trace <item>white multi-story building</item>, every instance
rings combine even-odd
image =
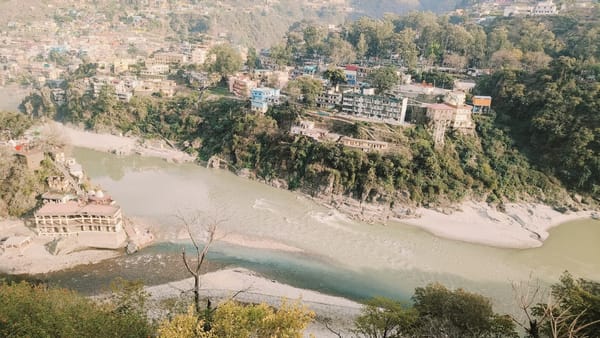
[[[540,2],[539,2],[534,6],[532,11],[532,15],[537,16],[551,15],[555,15],[558,14],[557,6],[551,1],[542,1]]]
[[[402,100],[397,98],[372,95],[367,95],[356,93],[344,93],[342,101],[342,113],[358,117],[383,120],[394,120],[403,123],[405,118],[407,102],[407,98]]]

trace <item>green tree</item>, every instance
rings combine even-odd
[[[354,331],[361,336],[371,338],[406,337],[413,336],[416,332],[417,313],[414,309],[406,308],[400,303],[391,299],[381,298],[375,298],[367,302],[362,311],[361,315],[355,319]]]
[[[418,58],[418,53],[417,46],[415,42],[417,34],[414,30],[410,28],[406,28],[400,32],[395,35],[395,43],[394,41],[396,51],[399,55],[403,63],[410,71],[416,67]]]
[[[111,301],[114,307],[114,311],[119,314],[128,315],[134,315],[142,318],[146,318],[147,309],[146,305],[149,295],[149,293],[144,290],[144,286],[142,281],[130,281],[120,278],[118,278],[110,283],[111,295]]]
[[[360,32],[356,46],[356,49],[357,57],[363,59],[365,56],[368,48],[366,39],[364,34]]]
[[[250,70],[253,70],[257,68],[259,64],[259,61],[256,49],[252,47],[248,49],[248,51],[247,58],[245,64]]]
[[[0,111],[0,140],[17,139],[21,137],[27,129],[29,129],[33,124],[33,120],[27,116],[23,114],[10,112]]]
[[[383,94],[391,89],[398,84],[399,78],[397,71],[394,67],[390,66],[381,67],[371,72],[369,76],[369,80],[371,85],[376,89],[376,94]]]
[[[324,31],[319,27],[314,26],[310,25],[303,30],[303,39],[305,43],[306,48],[306,52],[310,55],[319,55],[323,47],[323,41],[325,37]]]
[[[346,82],[346,78],[345,74],[342,69],[336,68],[331,68],[327,70],[323,73],[323,77],[327,79],[328,80],[332,87],[336,88],[336,92],[337,91],[338,85]]]
[[[270,52],[270,57],[275,63],[279,68],[281,68],[285,66],[290,64],[292,60],[292,54],[290,50],[283,45],[276,45],[271,47]]]
[[[217,73],[222,76],[222,81],[226,81],[227,77],[234,74],[242,68],[243,61],[238,51],[228,44],[218,44],[209,50],[207,61],[205,66],[210,72]]]
[[[102,305],[94,302],[69,290],[49,288],[43,285],[32,285],[25,282],[15,284],[0,284],[0,336],[7,337],[147,337],[152,335],[154,330],[148,323],[145,318],[133,313],[126,314],[114,312],[111,304]]]
[[[551,303],[538,304],[534,309],[534,313],[542,324],[542,329],[548,336],[553,338],[564,337],[570,337],[574,338],[583,337],[596,338],[600,337],[600,283],[589,280],[581,279],[576,279],[566,271],[560,278],[560,282],[552,285],[551,290],[552,298]]]
[[[425,287],[416,288],[413,297],[414,307],[418,314],[417,322],[422,332],[432,331],[443,332],[450,336],[461,337],[518,337],[514,329],[514,325],[509,317],[495,314],[489,299],[477,294],[471,293],[461,289],[450,290],[440,284],[431,284]]]
[[[316,96],[321,92],[322,88],[322,82],[318,80],[307,76],[303,76],[289,82],[287,86],[287,90],[292,96],[297,97],[302,97],[302,101],[306,104],[310,106],[314,106],[316,102]]]
[[[338,33],[332,33],[328,38],[324,48],[326,55],[331,59],[331,63],[335,65],[339,65],[351,63],[356,60],[356,52],[354,47],[348,42],[340,38]]]

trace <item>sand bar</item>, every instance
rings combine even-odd
[[[549,235],[548,230],[563,223],[579,219],[591,218],[592,211],[586,211],[563,213],[557,211],[546,205],[529,203],[517,204],[507,204],[504,212],[499,211],[485,203],[468,201],[461,204],[458,211],[448,214],[425,208],[418,209],[419,218],[401,219],[400,222],[419,227],[437,236],[462,241],[498,247],[511,248],[532,248],[541,246],[543,242]]]

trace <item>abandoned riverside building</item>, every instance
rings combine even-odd
[[[83,203],[74,201],[70,201],[65,203],[45,203],[39,210],[35,212],[35,225],[39,235],[69,235],[84,232],[121,232],[123,229],[123,220],[120,206],[112,204]]]

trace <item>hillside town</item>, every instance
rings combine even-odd
[[[200,33],[187,41],[166,41],[149,27],[153,21],[161,20],[161,13],[168,8],[184,11],[203,10],[200,4],[167,5],[166,1],[155,1],[120,17],[118,22],[106,18],[104,14],[66,7],[54,9],[54,17],[47,21],[37,21],[28,26],[10,21],[3,30],[0,48],[0,85],[25,85],[38,89],[44,104],[54,106],[51,110],[69,109],[69,96],[90,94],[94,99],[110,96],[127,104],[133,97],[161,97],[168,98],[216,86],[221,78],[217,73],[207,70],[206,65],[216,62],[215,47],[229,42],[225,36],[210,36]],[[291,92],[290,81],[309,78],[319,82],[322,89],[316,94],[314,107],[332,117],[337,116],[352,120],[407,125],[425,121],[429,126],[437,144],[441,146],[447,127],[467,133],[473,126],[471,113],[490,112],[491,99],[486,99],[484,105],[474,110],[471,93],[474,83],[466,69],[421,64],[422,71],[433,70],[465,74],[442,88],[439,84],[413,81],[400,59],[366,59],[358,64],[338,64],[329,59],[312,55],[297,55],[296,66],[282,66],[269,49],[264,49],[252,56],[256,61],[226,75],[229,93],[240,99],[248,100],[252,113],[265,114],[270,107],[289,102],[301,104],[306,101],[305,95]],[[396,76],[383,93],[376,89],[369,82],[374,71],[391,67]],[[249,58],[250,48],[240,45],[232,45],[243,61]],[[31,115],[40,114],[39,108],[27,102],[22,109]],[[325,74],[336,69],[344,76],[333,83]],[[469,74],[484,74],[488,69],[468,69]],[[338,32],[340,27],[332,25],[324,28],[331,34]],[[510,7],[505,2],[497,1],[492,4]],[[80,33],[76,35],[69,33],[77,28]],[[461,98],[448,100],[449,96]]]
[[[0,0],[0,337],[379,337],[452,338],[467,337],[600,338],[600,113],[600,1],[587,0]]]

